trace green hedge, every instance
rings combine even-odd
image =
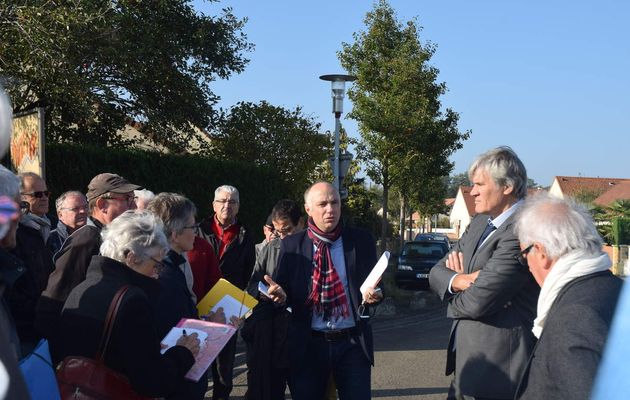
[[[612,220],[612,228],[613,240],[614,244],[619,245],[625,245],[630,244],[630,218],[625,217],[617,217]]]
[[[223,184],[233,185],[240,191],[240,202],[239,219],[254,232],[256,237],[262,238],[262,226],[269,212],[277,200],[288,196],[288,191],[276,172],[272,169],[258,167],[254,165],[213,159],[194,155],[167,155],[159,153],[134,149],[123,150],[67,144],[51,144],[46,146],[46,178],[49,189],[53,191],[53,199],[61,193],[68,190],[79,190],[85,193],[89,182],[95,175],[104,172],[116,173],[156,193],[165,191],[181,193],[191,199],[198,206],[198,215],[202,217],[207,215],[212,211],[211,204],[215,188]],[[51,211],[54,212],[54,205],[51,201]]]

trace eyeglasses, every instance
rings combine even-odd
[[[184,229],[191,229],[195,230],[199,228],[201,224],[202,223],[195,223],[195,224],[189,226],[185,226],[181,229],[183,230]]]
[[[515,259],[523,266],[528,266],[527,258],[527,254],[530,252],[534,245],[535,244],[531,244],[523,250],[517,255],[516,254]]]
[[[45,191],[25,192],[21,192],[21,195],[25,195],[30,196],[37,198],[41,198],[45,195],[48,199],[50,197],[51,193],[51,191],[47,190]]]
[[[154,267],[155,270],[158,274],[164,270],[165,266],[163,262],[163,260],[159,260],[151,256],[149,258],[153,261],[155,262]]]
[[[227,199],[221,199],[217,200],[214,200],[214,202],[222,204],[226,204],[226,203],[230,205],[234,205],[238,203],[238,201],[237,200]]]
[[[119,197],[108,196],[106,197],[102,197],[103,199],[110,200],[124,201],[127,202],[128,205],[131,206],[134,204],[135,204],[134,197],[135,199],[134,195],[127,195],[129,196]]]
[[[82,206],[79,206],[70,208],[64,207],[61,208],[61,210],[65,210],[75,212],[86,211],[88,210],[88,206],[86,205]]]

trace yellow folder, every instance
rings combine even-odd
[[[258,301],[246,292],[240,289],[225,279],[221,278],[202,299],[197,305],[199,315],[205,315],[212,310],[212,308],[227,296],[233,297],[232,302],[236,301],[244,306],[237,312],[241,318],[248,310],[252,309],[257,305]],[[226,311],[226,315],[229,322],[229,317]]]

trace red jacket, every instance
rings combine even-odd
[[[187,253],[188,258],[192,271],[194,280],[193,287],[193,291],[199,303],[207,293],[222,276],[219,266],[218,259],[212,247],[207,241],[200,237],[196,237],[194,243],[193,249]]]

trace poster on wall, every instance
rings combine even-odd
[[[44,140],[44,108],[38,108],[36,109],[16,114],[13,119],[13,132],[10,144],[10,157],[13,170],[17,173],[32,172],[36,173],[45,179]]]

